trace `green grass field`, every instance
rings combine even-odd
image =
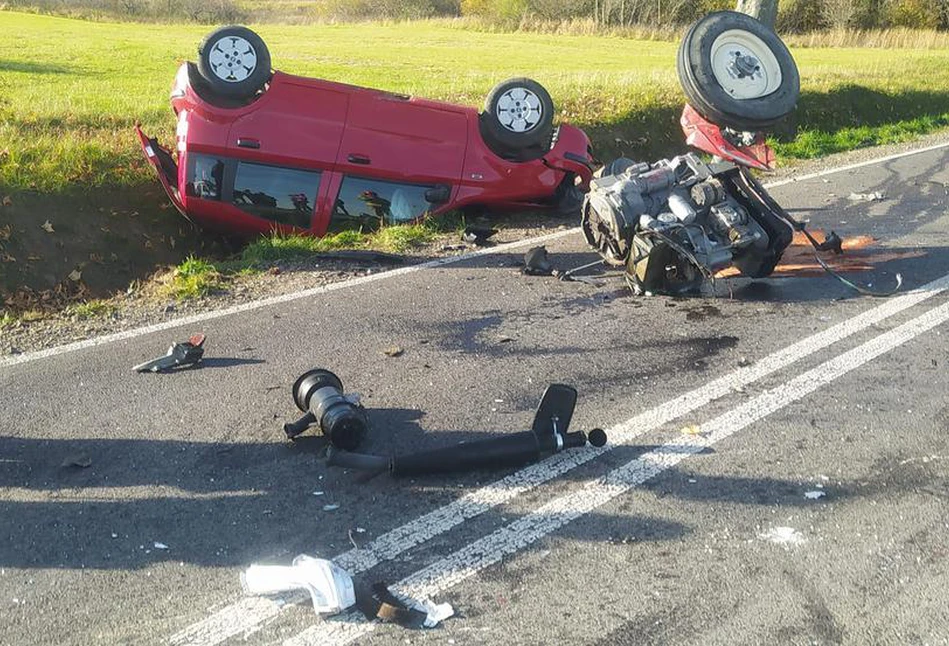
[[[256,27],[270,47],[275,66],[289,72],[477,105],[496,82],[515,75],[532,76],[547,86],[558,105],[559,117],[588,129],[602,159],[622,153],[645,159],[682,149],[676,122],[683,99],[674,72],[675,44],[606,37],[471,32],[438,22],[409,24],[263,25]],[[34,189],[47,193],[94,186],[130,187],[153,181],[150,170],[144,163],[131,127],[137,121],[165,141],[173,141],[174,120],[166,98],[178,61],[194,57],[196,45],[209,28],[195,25],[151,25],[90,22],[0,11],[0,191]],[[804,95],[793,123],[778,135],[778,152],[787,157],[807,157],[842,149],[905,138],[949,124],[949,50],[805,49],[794,51],[802,73]]]

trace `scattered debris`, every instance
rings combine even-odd
[[[358,447],[369,427],[368,417],[360,403],[359,394],[344,395],[342,382],[334,373],[323,369],[313,369],[302,375],[295,382],[292,389],[294,401],[299,409],[305,413],[298,421],[284,424],[283,430],[288,438],[292,439],[303,433],[312,425],[316,424],[323,436],[327,437],[333,446],[350,451]]]
[[[65,467],[88,468],[92,465],[91,457],[84,453],[78,453],[67,456],[62,462],[60,466]]]
[[[326,493],[323,491],[313,491],[312,494],[314,496],[322,496]]]
[[[2,206],[7,207],[12,206],[12,201],[11,197],[7,195],[3,197],[2,202]]]
[[[337,509],[339,509],[340,505],[335,503],[333,504],[327,504],[323,506],[323,511],[333,511]]]
[[[161,550],[167,550],[170,548],[165,544],[157,541],[153,543],[153,547],[156,549]]]
[[[491,244],[490,238],[500,232],[496,229],[483,227],[467,226],[462,233],[461,238],[465,243],[472,244],[476,246],[486,246]]]
[[[80,281],[82,276],[82,271],[75,269],[68,274],[68,279],[74,282]]]
[[[454,614],[454,608],[448,603],[436,604],[427,599],[420,601],[401,598],[392,592],[385,583],[378,582],[370,586],[361,585],[356,590],[356,604],[360,611],[370,620],[378,619],[384,622],[397,624],[406,628],[433,628]]]
[[[816,490],[812,491],[806,491],[804,495],[806,499],[814,500],[819,499],[826,496],[826,492],[821,490]]]
[[[588,442],[595,447],[604,446],[608,438],[602,429],[596,428],[587,434],[582,431],[567,433],[576,403],[577,394],[574,388],[561,384],[551,384],[546,390],[536,411],[531,430],[498,436],[494,438],[464,443],[449,447],[405,455],[388,456],[351,453],[330,448],[327,464],[364,471],[370,477],[386,472],[396,477],[448,473],[487,468],[512,467],[536,462],[563,449],[585,447]]]
[[[241,584],[245,594],[256,595],[269,595],[296,590],[306,590],[310,594],[315,612],[319,614],[335,614],[356,604],[356,600],[352,578],[347,572],[330,561],[301,554],[293,560],[291,566],[259,565],[251,565],[245,572],[241,573]]]
[[[404,349],[401,346],[396,345],[385,348],[382,353],[389,357],[399,357],[404,353]]]
[[[538,276],[552,276],[562,281],[577,281],[599,286],[598,282],[588,276],[577,275],[577,272],[603,264],[600,260],[564,271],[555,268],[551,263],[545,246],[538,246],[530,249],[525,253],[522,271],[525,275]]]
[[[699,436],[703,434],[700,426],[696,425],[689,425],[682,428],[680,432],[687,435]]]
[[[864,201],[869,202],[878,201],[882,201],[886,199],[886,193],[882,191],[876,191],[878,192],[862,193],[852,193],[847,197],[851,201],[857,202]]]
[[[206,339],[205,334],[195,334],[185,342],[172,344],[165,355],[134,366],[132,371],[143,372],[157,372],[183,366],[188,366],[196,364],[202,359],[204,351],[203,345]]]
[[[48,219],[41,226],[41,228],[45,230],[48,233],[54,233],[55,231],[53,226]]]
[[[782,545],[787,549],[793,546],[803,545],[807,539],[797,530],[791,527],[780,526],[772,528],[764,532],[758,534],[759,539]]]

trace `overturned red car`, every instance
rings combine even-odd
[[[587,135],[573,125],[553,125],[554,105],[547,91],[537,82],[522,77],[500,83],[488,94],[484,110],[272,71],[268,49],[259,36],[245,27],[231,26],[213,31],[200,46],[198,63],[183,62],[172,86],[171,103],[178,120],[175,150],[167,149],[137,128],[142,147],[174,205],[183,215],[205,227],[249,236],[272,231],[303,231],[319,236],[344,229],[367,228],[412,221],[453,210],[479,206],[492,208],[547,207],[577,214],[595,164]]]

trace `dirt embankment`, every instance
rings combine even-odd
[[[179,263],[190,254],[220,254],[227,250],[220,238],[203,234],[177,213],[157,184],[138,193],[101,191],[50,195],[26,191],[13,194],[0,194],[0,308],[15,313],[33,310],[56,310],[68,303],[88,298],[102,298],[126,290],[133,281],[144,281],[161,268]]]

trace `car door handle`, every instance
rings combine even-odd
[[[259,149],[261,146],[260,141],[256,139],[239,137],[237,140],[237,146],[240,147],[254,149]]]
[[[369,165],[371,162],[370,158],[367,156],[355,154],[349,154],[347,159],[349,163],[364,165]]]

